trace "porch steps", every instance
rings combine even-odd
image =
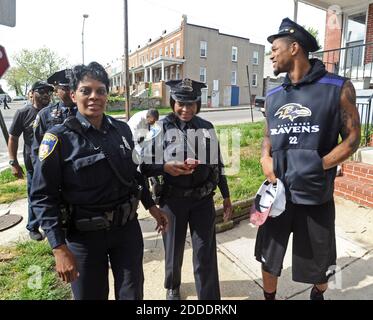
[[[335,183],[335,189],[334,194],[355,202],[367,207],[373,208],[373,165],[366,164],[357,162],[346,162],[342,164],[342,172],[343,176],[336,178]]]
[[[363,148],[360,148],[354,155],[354,160],[362,163],[367,164],[373,165],[373,147],[367,147]]]

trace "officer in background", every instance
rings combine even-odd
[[[157,221],[157,231],[165,231],[167,224],[167,217],[154,205],[148,189],[144,185],[144,179],[138,172],[132,159],[133,145],[131,132],[127,124],[104,114],[108,98],[109,80],[105,70],[99,63],[93,62],[87,66],[80,65],[73,68],[70,83],[72,99],[77,105],[78,111],[75,117],[68,117],[62,125],[54,126],[46,132],[40,145],[38,158],[35,162],[35,171],[31,194],[32,206],[36,214],[52,248],[56,263],[56,270],[61,279],[71,284],[74,298],[78,300],[107,300],[109,292],[108,275],[108,257],[113,273],[116,299],[143,299],[143,239],[136,212],[139,198]],[[61,213],[59,204],[63,201],[69,205],[71,212],[66,238],[60,221]]]
[[[213,197],[215,189],[218,185],[224,199],[224,221],[231,219],[232,209],[227,181],[224,175],[217,138],[212,124],[196,115],[201,109],[201,89],[206,86],[202,83],[188,79],[170,81],[166,83],[171,89],[170,103],[173,112],[158,122],[162,129],[162,133],[154,138],[153,145],[148,149],[144,146],[141,172],[148,176],[154,176],[163,175],[164,184],[160,200],[161,208],[168,214],[169,227],[168,232],[163,235],[165,251],[165,284],[167,300],[180,300],[181,273],[187,228],[189,224],[193,247],[193,263],[197,294],[199,299],[220,299],[216,246],[215,223],[216,214]],[[157,150],[163,150],[162,159],[157,159]],[[197,143],[194,135],[199,132]]]
[[[77,109],[76,105],[72,100],[70,94],[69,80],[68,76],[71,71],[70,69],[64,69],[66,70],[61,70],[55,73],[47,79],[48,83],[55,87],[55,93],[59,100],[58,102],[49,106],[40,112],[37,116],[34,123],[34,136],[35,138],[33,142],[33,153],[37,158],[38,149],[45,132],[53,126],[58,124],[62,124],[65,119],[70,116],[75,116]]]
[[[21,109],[16,112],[11,126],[9,130],[9,139],[8,144],[9,162],[13,175],[20,179],[23,179],[23,171],[17,159],[17,155],[19,136],[23,133],[24,143],[23,155],[25,165],[27,172],[27,186],[28,194],[30,193],[33,171],[33,167],[31,159],[31,148],[33,140],[33,124],[38,113],[50,103],[51,95],[54,89],[51,85],[44,81],[38,81],[33,84],[31,89],[33,98],[31,103],[27,104]],[[26,227],[29,231],[30,238],[39,241],[43,239],[42,235],[39,231],[39,224],[29,202],[28,223]]]

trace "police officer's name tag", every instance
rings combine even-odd
[[[44,136],[39,148],[39,157],[40,161],[42,161],[48,157],[53,151],[58,141],[58,137],[50,133],[46,133]]]

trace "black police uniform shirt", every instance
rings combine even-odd
[[[108,116],[104,116],[101,130],[95,129],[84,116],[77,112],[76,118],[81,124],[83,132],[86,138],[68,128],[63,124],[52,127],[44,136],[39,149],[39,156],[36,162],[31,193],[31,199],[32,207],[45,233],[52,248],[65,243],[64,234],[59,224],[60,209],[58,204],[61,203],[61,196],[70,205],[95,207],[95,205],[111,209],[118,204],[126,202],[133,193],[119,181],[99,146],[103,145],[122,177],[129,181],[135,178],[141,185],[145,186],[144,179],[138,171],[132,159],[133,142],[131,132],[127,124],[116,120]],[[146,209],[154,205],[149,190],[144,186],[141,201]]]
[[[206,164],[218,164],[220,172],[218,186],[224,199],[229,197],[229,190],[226,178],[223,172],[224,164],[223,164],[219,148],[216,153],[210,151],[210,147],[213,143],[212,140],[217,139],[212,123],[195,115],[188,123],[181,121],[173,112],[158,122],[162,129],[163,137],[162,146],[155,147],[164,150],[163,157],[164,163],[178,158],[178,155],[172,154],[173,150],[181,150],[184,154],[180,155],[180,159],[185,161],[188,157],[188,148],[192,155],[194,154],[195,158],[199,160],[198,151],[198,144],[195,140],[194,144],[186,139],[188,129],[197,130],[202,128],[203,138],[206,142],[203,152],[206,156]],[[199,164],[195,169],[193,173],[189,175],[173,176],[163,171],[163,164],[157,164],[154,154],[154,150],[152,150],[152,154],[150,158],[144,154],[143,162],[140,167],[142,172],[147,176],[152,176],[163,175],[166,184],[185,189],[192,189],[203,186],[207,181],[209,177],[211,168],[205,164]],[[178,138],[166,134],[170,129],[180,133],[180,137]],[[179,142],[183,146],[176,146]],[[209,159],[210,155],[216,159]],[[157,144],[159,142],[153,142]],[[170,150],[168,151],[169,146]]]
[[[75,116],[77,111],[77,107],[75,105],[71,107],[66,107],[62,100],[56,103],[47,107],[40,111],[35,120],[33,128],[34,128],[34,138],[35,136],[34,144],[39,146],[45,133],[51,128],[55,125],[62,124],[65,119],[70,116]]]
[[[287,199],[296,204],[317,205],[329,201],[333,196],[336,167],[324,171],[321,159],[332,150],[338,143],[338,137],[341,130],[340,111],[340,103],[342,88],[346,79],[327,72],[322,62],[316,59],[311,59],[311,71],[298,83],[293,85],[287,75],[284,84],[268,92],[266,99],[266,112],[271,143],[274,171],[275,175],[285,184]]]
[[[23,154],[25,165],[27,171],[32,171],[33,169],[31,158],[31,148],[33,140],[33,125],[37,115],[40,109],[35,108],[30,104],[26,104],[23,108],[17,111],[13,119],[12,125],[9,130],[10,135],[18,137],[23,133],[24,145]]]

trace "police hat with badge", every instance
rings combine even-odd
[[[275,40],[282,37],[286,36],[290,36],[294,38],[307,52],[315,52],[320,48],[315,37],[302,27],[295,22],[288,18],[282,19],[282,21],[277,34],[273,34],[266,39],[271,43]]]
[[[57,86],[68,87],[69,85],[70,79],[71,69],[65,69],[56,72],[49,77],[48,76],[47,82],[52,85]]]
[[[202,94],[201,89],[207,87],[204,83],[192,80],[187,78],[180,80],[172,80],[165,83],[170,87],[170,94],[171,98],[175,101],[186,103],[190,103],[197,102],[197,114],[200,110],[201,106],[201,96]],[[170,104],[173,105],[173,103]]]

